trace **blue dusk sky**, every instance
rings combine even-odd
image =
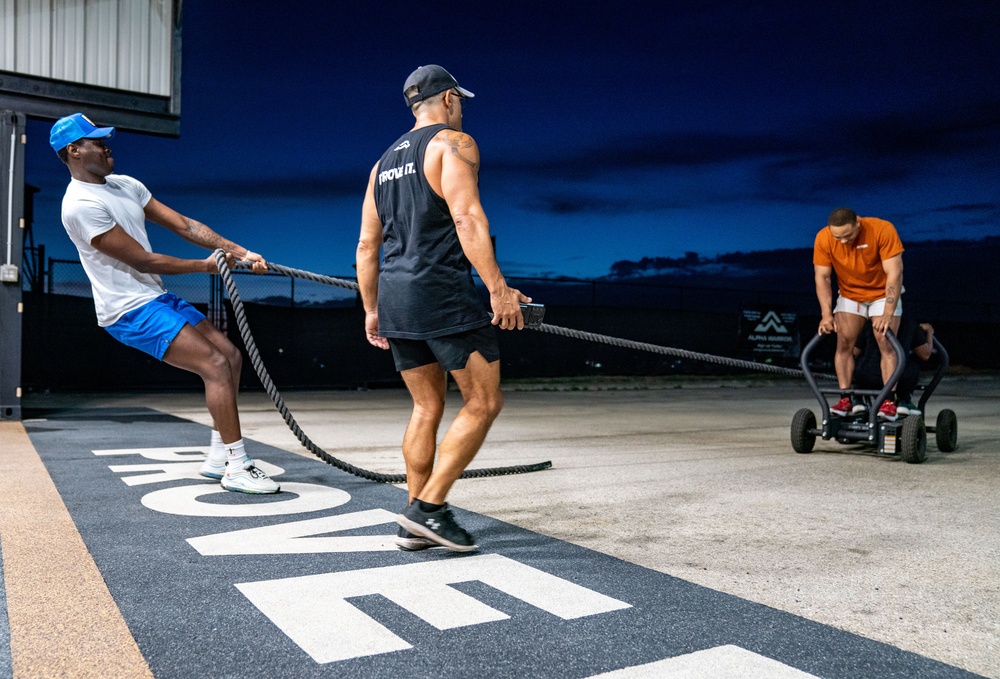
[[[477,96],[465,110],[464,129],[478,141],[482,159],[480,187],[503,271],[509,276],[604,277],[616,261],[810,246],[832,208],[845,206],[895,222],[904,242],[1000,236],[1000,93],[1000,4],[993,2],[722,2],[294,2],[243,0],[238,3],[184,2],[181,137],[174,139],[120,132],[112,141],[117,171],[137,177],[163,202],[277,263],[332,275],[352,275],[361,203],[369,171],[384,149],[414,122],[402,99],[402,84],[413,68],[430,62],[442,65]],[[69,175],[47,145],[50,121],[30,120],[25,181],[41,189],[35,204],[35,237],[54,257],[76,257],[59,221],[59,202]],[[181,257],[207,254],[156,227],[150,227],[154,249]]]

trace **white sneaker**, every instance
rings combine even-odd
[[[219,462],[213,461],[209,456],[203,463],[199,471],[202,476],[213,479],[222,479],[226,471],[226,459],[224,458]]]
[[[241,465],[237,462],[235,467],[227,464],[226,472],[222,477],[221,485],[227,490],[255,494],[271,494],[279,492],[280,486],[268,477],[265,473],[255,466],[253,460],[247,457]]]
[[[852,407],[851,414],[858,414],[863,412],[867,410],[867,407],[863,404],[857,404]]]

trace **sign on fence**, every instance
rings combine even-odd
[[[739,327],[742,348],[757,361],[785,363],[799,358],[801,349],[799,337],[798,314],[773,307],[766,307],[758,309],[743,309],[740,314]]]

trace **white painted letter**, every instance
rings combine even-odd
[[[396,514],[383,509],[363,511],[197,537],[188,539],[189,544],[203,556],[247,554],[292,554],[391,551],[396,549],[394,539]],[[336,536],[310,537],[329,533],[388,523],[393,523],[393,535],[373,536]]]
[[[563,619],[571,619],[623,609],[630,605],[500,555],[482,555],[469,557],[267,581],[236,584],[237,588],[277,626],[318,663],[326,663],[411,648],[410,644],[348,603],[347,598],[376,594],[382,595],[440,630],[501,620],[510,617],[449,586],[458,582],[480,581]]]
[[[218,484],[204,484],[174,487],[152,492],[142,497],[142,504],[152,510],[168,514],[188,516],[235,517],[285,515],[323,510],[337,507],[350,501],[350,495],[344,491],[330,487],[304,483],[281,483],[281,494],[268,496],[269,500],[248,504],[219,504],[199,502],[198,498],[206,495],[230,493]],[[275,501],[269,498],[288,498]]]

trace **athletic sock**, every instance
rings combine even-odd
[[[242,469],[242,463],[246,460],[247,456],[244,445],[242,438],[233,443],[223,444],[226,452],[227,464],[235,469]]]
[[[430,503],[417,499],[416,501],[421,512],[428,513],[434,512],[439,510],[443,508],[445,504],[434,504]]]
[[[208,457],[213,463],[220,464],[224,463],[227,458],[227,453],[220,434],[217,430],[212,430]]]

